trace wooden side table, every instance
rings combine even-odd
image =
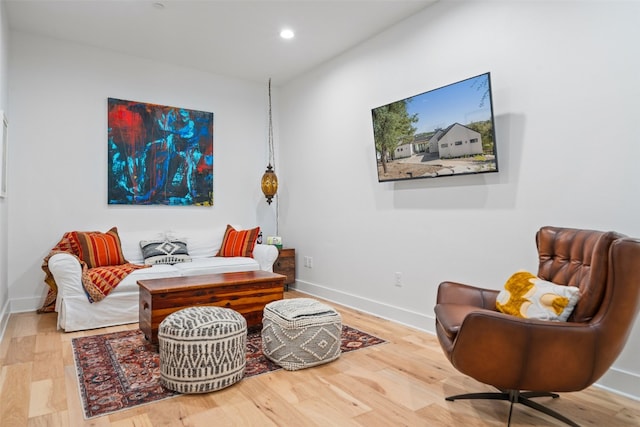
[[[283,248],[279,250],[279,255],[273,266],[273,272],[287,276],[284,282],[286,289],[287,291],[290,284],[295,283],[295,248]]]

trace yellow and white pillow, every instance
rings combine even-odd
[[[512,275],[505,284],[503,289],[498,295],[496,302],[496,307],[500,312],[524,318],[558,321],[566,321],[575,307],[580,295],[578,287],[557,285],[551,282],[545,281],[526,271],[521,271]]]

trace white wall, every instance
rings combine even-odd
[[[12,140],[10,193],[9,270],[8,280],[12,311],[31,310],[39,306],[45,293],[41,260],[67,230],[106,230],[115,225],[122,230],[162,230],[182,228],[223,226],[230,223],[247,226],[262,225],[270,234],[274,228],[274,208],[267,205],[260,190],[260,179],[267,162],[267,81],[264,86],[104,51],[19,33],[12,31],[10,65],[12,118],[11,123]],[[107,206],[107,97],[147,102],[214,112],[214,207]]]
[[[640,104],[640,57],[634,54],[640,35],[640,2],[552,2],[461,1],[439,3],[282,88],[280,93],[281,195],[281,233],[286,245],[297,248],[297,288],[433,332],[437,283],[448,279],[498,289],[516,269],[538,269],[534,233],[543,225],[612,230],[640,237],[640,213],[637,120]],[[489,71],[492,76],[500,173],[381,184],[377,180],[370,108],[372,108]],[[599,383],[640,399],[640,320],[621,358]],[[394,286],[395,272],[402,272],[402,288]],[[302,266],[305,255],[313,258],[313,268]]]
[[[2,337],[9,315],[9,303],[8,280],[7,268],[8,264],[8,198],[0,198],[0,337]],[[8,90],[8,73],[9,29],[4,1],[0,1],[0,111],[4,111],[5,115],[9,118],[7,88]]]

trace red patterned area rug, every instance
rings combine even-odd
[[[159,355],[156,350],[144,337],[139,329],[72,339],[72,344],[79,385],[80,396],[87,419],[131,408],[175,396],[179,394],[163,387],[160,383]],[[247,362],[245,370],[245,378],[281,369],[262,355],[261,333],[259,329],[249,332],[247,339]],[[343,324],[341,347],[343,353],[383,343],[384,340]]]

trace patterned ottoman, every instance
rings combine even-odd
[[[198,306],[180,310],[169,315],[160,323],[158,332],[161,384],[167,388],[183,393],[203,393],[217,390],[230,386],[243,378],[246,364],[246,348],[247,328],[245,318],[235,311],[227,308],[208,306]]]
[[[318,301],[307,298],[296,298],[276,301],[268,304],[264,308],[262,333],[263,353],[266,357],[287,370],[297,370],[329,362],[337,359],[340,355],[342,325],[341,316],[331,307]]]

